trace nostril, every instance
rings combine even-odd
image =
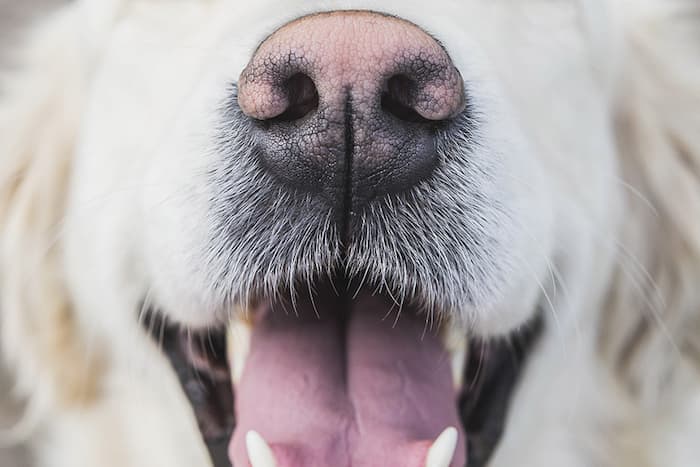
[[[283,113],[273,119],[277,121],[282,121],[291,122],[302,118],[319,107],[319,95],[315,84],[309,76],[303,73],[296,73],[286,80],[282,85],[287,97],[288,105]]]
[[[410,122],[427,123],[432,121],[420,115],[414,108],[413,103],[416,92],[417,83],[406,75],[398,74],[391,77],[386,81],[385,88],[381,95],[381,107],[383,111],[388,113],[403,121]]]

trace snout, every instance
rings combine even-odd
[[[435,39],[414,24],[398,18],[367,11],[337,11],[303,17],[283,26],[262,42],[241,75],[238,90],[238,102],[242,112],[256,122],[260,161],[265,170],[287,188],[313,194],[336,210],[346,214],[385,194],[404,191],[430,176],[439,161],[435,149],[435,133],[440,126],[459,113],[466,106],[462,79],[447,53]]]
[[[220,72],[240,63],[217,53],[216,63],[177,124],[194,128],[165,146],[188,154],[188,165],[163,171],[185,197],[181,206],[156,210],[157,222],[150,220],[149,251],[159,252],[148,262],[160,308],[200,328],[215,326],[221,345],[203,366],[199,354],[176,351],[197,368],[206,366],[212,381],[190,395],[202,432],[214,452],[221,454],[222,440],[227,440],[233,465],[296,467],[330,466],[449,467],[465,466],[469,435],[458,408],[468,347],[460,333],[505,332],[511,324],[492,330],[488,325],[519,299],[527,278],[518,267],[526,262],[519,233],[524,218],[517,209],[535,199],[512,174],[532,159],[508,118],[497,92],[490,96],[488,67],[472,66],[465,81],[444,47],[424,29],[403,19],[368,11],[335,11],[301,17],[273,31],[251,54],[238,79]],[[491,393],[483,416],[478,396],[469,394],[478,439],[492,439],[492,425],[481,424],[492,405]],[[479,51],[453,41],[448,50],[456,57],[477,57]],[[239,53],[242,41],[221,34]],[[484,352],[468,351],[481,366]],[[172,345],[188,343],[178,331]],[[435,31],[455,40],[451,31]],[[203,138],[207,144],[188,150]],[[183,388],[192,382],[185,374]]]

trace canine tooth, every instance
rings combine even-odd
[[[253,430],[249,430],[246,435],[246,447],[250,463],[252,467],[278,467],[272,450],[260,434]]]
[[[241,319],[234,319],[230,324],[228,330],[227,348],[229,360],[231,368],[231,376],[233,384],[237,385],[241,379],[247,357],[250,349],[251,333],[251,325],[247,322]]]
[[[448,467],[452,461],[457,446],[458,436],[458,432],[456,428],[452,427],[448,427],[442,432],[428,450],[425,467]]]
[[[462,387],[463,383],[467,354],[467,351],[466,346],[464,348],[458,349],[451,352],[451,367],[453,379],[453,385],[456,390],[458,390]]]
[[[457,391],[462,387],[465,367],[468,351],[467,341],[465,337],[466,333],[462,327],[454,324],[448,323],[442,334],[442,342],[446,350],[450,356],[450,361],[454,387]]]

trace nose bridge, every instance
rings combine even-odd
[[[375,94],[381,88],[388,77],[399,72],[411,72],[410,68],[418,61],[422,62],[426,74],[430,72],[430,62],[433,69],[440,66],[447,68],[446,54],[437,41],[416,26],[402,19],[374,13],[353,11],[349,12],[335,12],[306,17],[289,24],[279,30],[259,48],[256,54],[262,57],[285,57],[288,64],[294,64],[313,79],[322,100],[330,102],[346,94],[346,89],[352,89],[355,98]]]
[[[414,24],[399,18],[368,11],[337,11],[303,17],[284,25],[267,38],[254,53],[254,57],[242,73],[239,85],[242,89],[239,101],[244,111],[259,119],[271,118],[282,112],[289,103],[286,94],[278,84],[296,73],[302,73],[311,77],[322,103],[335,106],[341,105],[350,88],[355,103],[378,104],[378,94],[384,89],[388,78],[398,74],[409,75],[414,82],[411,99],[416,111],[426,118],[434,120],[446,119],[462,107],[462,80],[447,53],[435,39]]]

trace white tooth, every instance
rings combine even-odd
[[[231,368],[231,376],[233,384],[236,385],[240,382],[250,347],[251,339],[251,325],[246,321],[240,318],[236,318],[230,324],[228,330],[228,355]]]
[[[453,379],[453,386],[455,390],[459,390],[462,388],[467,355],[467,350],[466,345],[464,348],[458,349],[451,352],[451,367]]]
[[[461,326],[447,322],[442,334],[442,342],[450,357],[450,361],[454,388],[457,390],[461,389],[463,382],[464,370],[466,362],[468,351],[467,341],[465,337],[467,333]]]
[[[250,430],[246,435],[246,446],[250,463],[252,467],[278,467],[272,450],[260,434],[253,430]]]
[[[429,449],[427,455],[425,467],[448,467],[452,461],[457,446],[458,436],[458,432],[456,428],[452,427],[448,427],[441,433]]]

